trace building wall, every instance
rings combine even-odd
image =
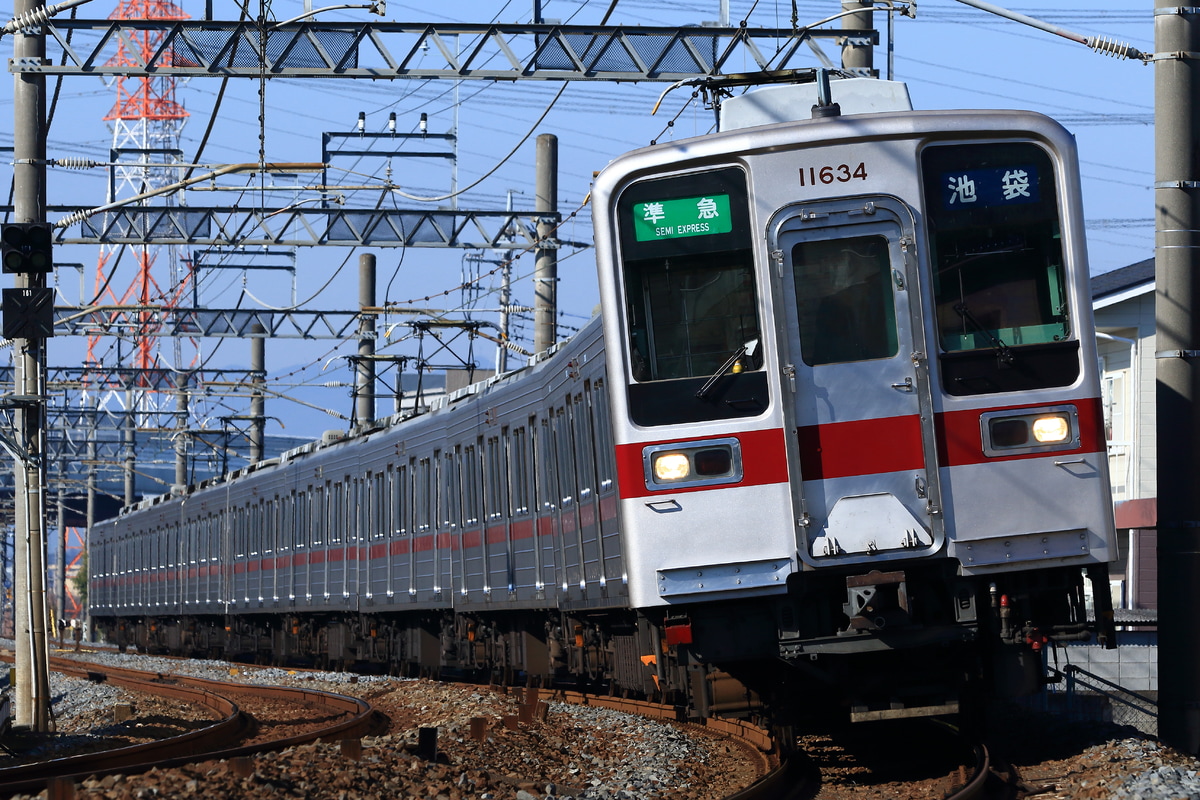
[[[1154,294],[1151,286],[1145,292],[1115,304],[1095,309],[1096,326],[1099,332],[1137,342],[1133,347],[1128,342],[1099,339],[1099,350],[1107,391],[1112,390],[1112,396],[1105,396],[1106,419],[1111,412],[1114,425],[1110,466],[1116,500],[1155,497],[1157,492],[1155,406],[1155,345]]]
[[[1130,530],[1131,548],[1130,564],[1132,589],[1128,607],[1135,609],[1157,609],[1158,583],[1157,552],[1157,530]]]
[[[1057,665],[1060,669],[1068,663],[1132,692],[1158,692],[1158,651],[1156,634],[1120,631],[1117,636],[1121,646],[1111,651],[1095,645],[1069,645],[1059,648],[1059,660]],[[1049,666],[1056,666],[1052,654],[1048,654]]]

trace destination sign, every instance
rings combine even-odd
[[[1019,204],[1034,203],[1040,201],[1037,168],[1031,164],[997,168],[969,169],[943,174],[942,193],[943,207],[949,210],[977,207],[994,207]]]
[[[636,240],[641,242],[729,233],[733,227],[729,194],[716,194],[699,197],[681,198],[635,203],[632,208],[634,230]]]

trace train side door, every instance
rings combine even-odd
[[[922,322],[911,211],[895,198],[879,197],[835,200],[789,208],[776,216],[771,249],[782,288],[781,306],[786,309],[784,372],[795,404],[803,515],[798,552],[808,563],[871,562],[935,552],[944,539],[939,498],[936,447],[932,430],[932,403]]]

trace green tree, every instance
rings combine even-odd
[[[81,556],[79,568],[77,573],[72,580],[75,591],[80,600],[81,607],[86,609],[88,598],[88,555],[85,549]]]

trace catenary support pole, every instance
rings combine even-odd
[[[869,42],[864,43],[847,40],[842,43],[842,66],[848,70],[858,70],[870,74],[873,70],[873,45]],[[873,26],[873,3],[869,0],[841,0],[842,11],[853,11],[860,9],[857,13],[848,14],[841,18],[841,27],[845,29],[858,30],[871,30]]]
[[[14,341],[15,386],[21,401],[14,414],[17,438],[27,455],[17,462],[14,488],[18,498],[16,520],[17,559],[14,571],[25,580],[14,601],[19,608],[23,606],[24,618],[15,630],[17,679],[16,722],[40,733],[49,731],[49,683],[44,545],[46,513],[44,491],[45,339],[36,337]],[[45,177],[45,135],[46,101],[44,76],[37,73],[14,74],[13,115],[13,198],[15,223],[46,221]],[[45,39],[41,26],[13,34],[13,62],[45,63]],[[38,291],[46,287],[45,273],[17,273],[14,288]],[[41,3],[34,0],[16,0],[13,6],[14,17],[33,12]]]
[[[1200,106],[1196,102],[1200,81],[1200,10],[1164,0],[1155,0],[1155,204],[1156,338],[1158,491],[1159,669],[1159,738],[1191,756],[1200,754],[1200,593],[1195,590],[1200,577],[1200,411],[1200,321],[1196,314],[1200,306],[1200,202],[1200,153],[1196,146],[1200,132]]]
[[[56,499],[56,511],[58,542],[56,570],[57,574],[57,630],[50,632],[52,636],[56,634],[61,638],[63,623],[66,619],[67,609],[67,582],[66,577],[67,563],[66,554],[68,537],[67,531],[65,495],[65,481],[61,480],[65,475],[65,469],[60,469],[60,483],[55,493]]]
[[[556,135],[551,134],[540,134],[536,141],[536,185],[535,212],[537,216],[537,230],[538,244],[535,254],[535,273],[534,352],[543,352],[557,341],[557,252],[553,239],[556,235],[555,224],[557,209],[558,148]]]
[[[126,405],[123,435],[124,461],[124,503],[127,507],[136,503],[136,436],[137,414],[137,395],[131,384],[125,389]]]
[[[96,521],[97,483],[96,463],[97,459],[96,426],[96,398],[94,393],[88,393],[86,400],[88,433],[86,452],[87,466],[87,492],[86,519],[88,534],[84,541],[86,546],[90,552],[90,533]],[[89,606],[87,602],[83,602],[79,624],[83,626],[86,634],[91,632]],[[90,561],[88,561],[88,570],[91,571]]]
[[[182,492],[189,483],[188,478],[187,460],[189,445],[189,372],[181,372],[177,374],[176,397],[176,409],[177,423],[176,438],[174,443],[175,455],[175,474],[174,483],[177,490]]]
[[[249,460],[253,465],[264,459],[265,427],[265,391],[266,377],[265,354],[266,331],[261,324],[256,323],[252,326],[251,347],[251,361],[250,366],[252,387],[250,403],[249,442]]]
[[[354,426],[368,426],[375,418],[375,367],[374,362],[376,335],[376,316],[365,312],[376,306],[376,255],[367,252],[359,257],[359,303],[361,315],[358,328],[358,359],[356,359],[354,421]]]

